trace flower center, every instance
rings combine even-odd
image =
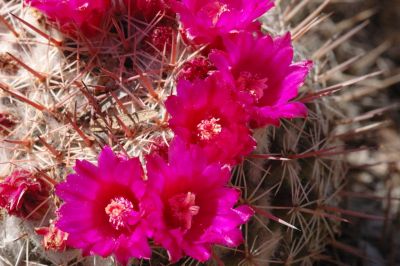
[[[134,210],[132,202],[123,197],[114,197],[106,207],[105,210],[106,213],[109,217],[109,221],[113,227],[117,230],[119,230],[122,226],[122,228],[126,228],[128,224],[128,218],[135,214],[136,212]]]
[[[201,11],[207,14],[207,16],[211,18],[214,26],[216,25],[222,13],[223,13],[230,10],[227,5],[228,4],[224,4],[219,1],[211,1],[213,2],[203,6],[200,11]]]
[[[239,76],[236,81],[237,86],[240,91],[243,91],[248,93],[253,96],[255,101],[259,101],[258,100],[263,97],[264,91],[267,87],[266,83],[267,79],[266,78],[262,79],[259,78],[258,75],[245,71],[241,71],[243,72],[240,72]]]
[[[200,122],[197,126],[198,135],[197,133],[197,135],[201,140],[206,141],[213,139],[216,136],[222,131],[222,125],[218,123],[220,120],[220,118],[214,118],[214,117],[210,119],[205,119]]]
[[[195,194],[190,192],[178,194],[169,199],[168,201],[172,217],[174,220],[174,224],[176,224],[180,227],[187,230],[191,228],[193,216],[197,215],[199,211],[200,207],[195,204]]]

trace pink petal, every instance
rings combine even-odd
[[[279,99],[277,104],[283,104],[290,100],[294,99],[298,94],[298,88],[301,87],[309,71],[309,70],[312,66],[312,62],[310,61],[305,61],[291,66],[290,69],[291,73],[286,76],[284,80],[282,85],[282,89],[283,93],[281,94],[281,98]]]
[[[242,221],[242,223],[246,223],[254,214],[255,212],[250,206],[246,205],[242,205],[238,207],[233,210],[238,214]]]
[[[194,258],[201,262],[204,262],[208,260],[211,256],[211,247],[207,245],[202,244],[198,244],[196,245],[191,245],[185,248],[185,251],[189,256]]]
[[[100,173],[100,175],[104,181],[105,180],[111,181],[113,180],[109,180],[114,178],[113,176],[109,174],[111,172],[117,167],[120,160],[112,151],[110,147],[107,146],[103,148],[103,149],[99,156],[98,162],[98,166]]]
[[[95,243],[93,247],[91,249],[94,254],[98,254],[103,257],[106,257],[111,255],[116,245],[115,241],[102,239],[104,240],[103,241],[99,241]]]

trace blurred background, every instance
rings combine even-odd
[[[332,23],[325,23],[323,29],[317,30],[327,38],[344,30],[349,31],[366,19],[370,23],[337,49],[335,54],[337,62],[343,62],[359,54],[361,56],[343,75],[358,76],[376,71],[383,72],[379,77],[367,79],[357,86],[353,86],[343,93],[345,103],[341,106],[360,121],[357,126],[366,132],[344,139],[346,144],[354,147],[366,145],[371,149],[357,153],[349,157],[350,163],[348,175],[349,184],[345,190],[342,204],[344,209],[355,210],[359,212],[372,215],[363,217],[353,217],[350,223],[345,224],[339,240],[348,245],[339,248],[343,261],[351,265],[400,265],[400,130],[400,113],[399,109],[400,99],[400,0],[337,0],[330,3],[325,10],[327,14],[332,13],[331,17]],[[346,76],[336,78],[346,80]],[[323,1],[314,1],[319,3]]]

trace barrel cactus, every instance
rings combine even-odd
[[[365,26],[366,13],[357,20],[337,22],[338,36],[325,35],[315,29],[333,27],[328,14],[324,13],[330,1],[318,3],[258,0],[246,1],[140,1],[75,1],[1,0],[0,5],[0,90],[1,165],[0,204],[3,208],[0,259],[10,265],[33,262],[48,265],[111,265],[115,263],[139,265],[198,265],[308,265],[340,262],[339,252],[350,248],[337,240],[350,215],[363,216],[343,208],[343,193],[347,183],[348,155],[366,149],[358,146],[350,147],[345,137],[357,135],[357,120],[343,123],[356,113],[342,104],[340,100],[355,95],[341,92],[344,88],[378,76],[380,72],[362,73],[356,77],[346,77],[346,70],[358,62],[359,56],[339,63],[335,53]]]

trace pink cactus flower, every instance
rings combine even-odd
[[[171,7],[179,14],[180,20],[186,32],[186,38],[196,44],[208,44],[217,42],[217,38],[226,34],[242,30],[256,30],[260,25],[254,22],[274,5],[271,0],[235,0],[231,1],[223,0],[181,0],[183,1],[171,0]]]
[[[91,37],[99,33],[99,28],[104,18],[111,8],[111,0],[62,0],[64,1],[56,0],[24,0],[27,4],[43,12],[48,18],[51,21],[59,23],[61,31],[69,35],[76,35],[77,30],[81,32],[87,37]]]
[[[209,56],[211,61],[223,75],[225,79],[230,81],[236,88],[237,99],[243,103],[250,112],[252,127],[259,127],[270,125],[279,126],[281,118],[288,118],[305,117],[308,111],[303,103],[290,101],[298,95],[298,89],[303,84],[312,64],[309,60],[293,64],[293,49],[291,43],[291,37],[289,34],[274,39],[268,35],[262,36],[258,36],[248,32],[241,32],[229,36],[225,36],[223,40],[225,51],[214,50]]]
[[[50,195],[51,186],[39,176],[36,176],[32,173],[25,170],[17,170],[0,182],[0,207],[5,208],[10,215],[14,215],[23,218],[29,217],[29,218],[34,220],[41,219],[48,209],[49,205],[47,202]]]
[[[143,179],[143,170],[138,158],[124,159],[113,154],[110,148],[106,147],[102,151],[98,160],[98,167],[86,161],[77,161],[75,168],[76,173],[68,175],[67,180],[56,187],[56,193],[64,202],[59,211],[59,218],[56,225],[61,230],[69,234],[67,244],[72,247],[82,249],[84,255],[95,254],[105,257],[114,254],[119,263],[126,264],[132,258],[150,258],[151,250],[146,238],[151,234],[144,219],[146,214],[143,207],[142,198],[145,192],[145,183]]]
[[[35,228],[35,232],[39,235],[43,236],[43,245],[46,251],[47,250],[52,250],[60,252],[65,251],[65,250],[67,246],[68,233],[66,233],[62,231],[57,227],[53,221],[52,221],[49,226],[50,227],[45,227]]]
[[[158,50],[159,52],[163,52],[165,48],[165,53],[168,54],[171,52],[172,45],[172,41],[175,34],[175,29],[174,31],[173,27],[167,26],[157,26],[150,32],[149,36],[144,40],[151,45],[150,53],[153,49],[154,52],[154,48]]]
[[[155,18],[158,14],[167,16],[174,17],[174,14],[168,4],[168,0],[124,0],[126,6],[130,13],[131,14],[145,20],[149,21]]]
[[[168,163],[158,156],[148,158],[147,169],[150,192],[159,195],[158,201],[154,201],[153,210],[149,216],[154,228],[154,241],[164,247],[168,252],[171,262],[177,262],[184,254],[203,262],[210,258],[211,249],[214,244],[236,247],[242,242],[242,234],[239,227],[246,222],[253,215],[253,211],[248,205],[242,205],[234,208],[240,196],[240,191],[226,186],[231,176],[229,169],[217,163],[210,163],[204,151],[197,145],[188,145],[176,137],[170,146]]]
[[[178,81],[182,79],[184,79],[192,82],[193,81],[197,79],[204,79],[210,75],[215,69],[214,67],[208,59],[204,57],[200,56],[192,59],[186,62],[182,65],[181,69],[178,74],[177,79]]]
[[[155,154],[165,159],[166,160],[168,160],[168,155],[169,145],[170,139],[164,139],[163,137],[159,136],[151,139],[151,141],[148,145],[147,144],[145,149],[147,150],[146,156],[152,156]]]
[[[167,109],[171,116],[169,124],[176,136],[178,136],[188,143],[197,144],[204,148],[210,160],[224,164],[233,165],[240,163],[244,156],[250,153],[254,148],[256,144],[248,127],[248,117],[245,111],[240,104],[233,100],[231,96],[231,89],[216,73],[204,80],[197,80],[192,83],[186,80],[179,80],[177,87],[177,95],[171,96],[167,99],[166,104]]]

